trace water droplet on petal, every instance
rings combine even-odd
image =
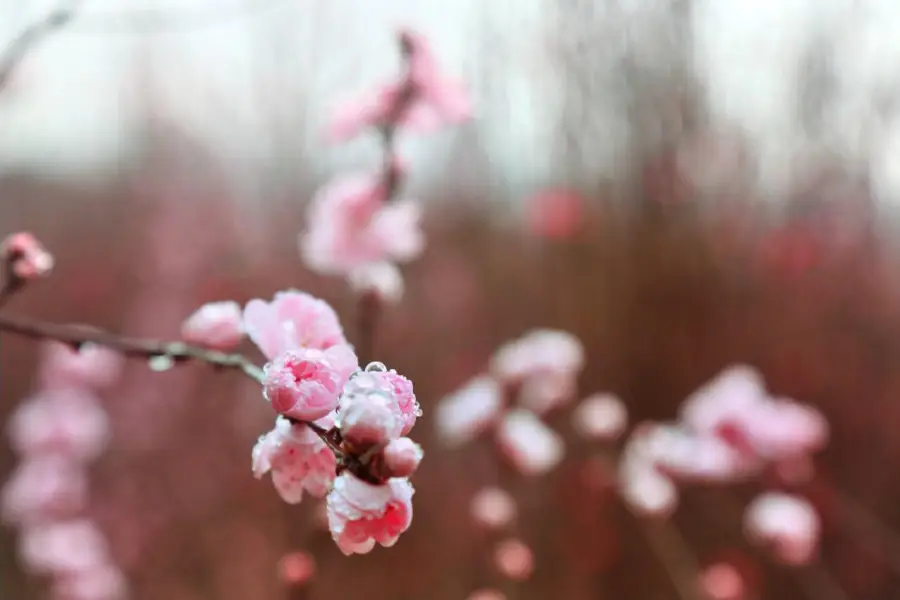
[[[366,366],[365,369],[366,372],[387,372],[387,367],[382,363],[377,361],[373,361]]]

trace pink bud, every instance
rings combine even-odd
[[[390,441],[385,448],[383,452],[384,456],[385,465],[390,472],[392,477],[409,477],[415,472],[423,457],[423,452],[421,447],[410,439],[402,436],[401,438]]]
[[[528,579],[532,574],[534,567],[534,557],[530,548],[520,540],[516,539],[509,539],[499,544],[495,550],[494,557],[494,561],[498,570],[505,576],[511,579],[519,581]]]
[[[394,409],[395,404],[392,396],[387,392],[377,389],[353,392],[342,395],[339,406],[337,425],[344,439],[357,446],[367,446],[381,444],[385,444],[390,440],[398,437],[401,433],[402,425]]]
[[[283,556],[279,563],[279,574],[282,581],[289,586],[301,586],[310,582],[315,575],[316,565],[314,558],[309,553],[301,551],[294,551]]]
[[[242,308],[234,301],[223,301],[204,304],[183,322],[181,330],[182,337],[186,342],[222,351],[231,350],[241,343],[244,333],[243,329]]]
[[[502,452],[519,471],[527,475],[541,475],[553,469],[562,459],[565,451],[563,442],[561,437],[530,412],[520,409],[516,409],[508,412],[499,425],[497,433],[497,441]]]
[[[31,280],[43,277],[50,273],[54,265],[54,258],[31,233],[21,232],[8,236],[0,245],[0,251],[4,260],[9,266],[11,273],[16,277],[22,280]]]
[[[494,487],[487,487],[479,491],[472,500],[470,507],[470,512],[476,523],[488,529],[499,530],[509,525],[516,518],[517,508],[515,501],[511,495],[502,489]]]
[[[750,539],[769,547],[777,559],[788,565],[806,565],[814,559],[817,552],[821,526],[819,516],[811,504],[803,498],[782,493],[762,493],[747,508],[744,518],[745,531]]]
[[[357,368],[356,356],[348,345],[337,345],[326,350],[302,349],[285,352],[264,367],[264,395],[271,403],[277,413],[303,421],[312,421],[322,418],[335,409],[338,403],[338,398],[351,373]]]
[[[738,571],[734,566],[727,563],[718,563],[705,568],[700,576],[700,587],[710,600],[740,600],[744,598],[745,587],[743,579]]]
[[[380,300],[389,304],[394,304],[400,301],[404,292],[404,282],[399,269],[392,263],[381,261],[360,266],[350,272],[349,277],[349,282],[353,290],[361,294],[370,293],[375,295]]]
[[[623,402],[613,394],[595,394],[585,399],[573,412],[573,428],[585,438],[595,440],[612,441],[618,438],[626,430],[628,419],[627,410]]]

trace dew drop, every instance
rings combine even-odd
[[[368,364],[365,368],[365,372],[387,372],[387,367],[382,362],[375,361]]]

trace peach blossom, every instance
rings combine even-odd
[[[103,564],[63,575],[53,583],[52,588],[54,600],[125,600],[128,596],[127,583],[124,576],[120,570],[109,564]]]
[[[61,575],[77,573],[107,563],[107,546],[105,538],[93,523],[87,520],[80,519],[28,527],[24,530],[20,538],[20,552],[25,563],[36,572]]]
[[[204,304],[184,321],[181,328],[181,336],[186,342],[217,350],[224,351],[232,350],[239,345],[244,335],[241,307],[235,301],[223,301]]]
[[[473,438],[496,422],[503,408],[502,390],[495,380],[486,376],[480,376],[471,380],[462,387],[444,398],[438,403],[435,413],[435,420],[438,433],[445,442],[452,444],[461,444]]]
[[[412,382],[407,378],[399,374],[394,370],[389,370],[379,363],[370,363],[364,372],[358,373],[345,386],[344,393],[349,396],[360,394],[375,390],[382,392],[390,399],[389,404],[392,411],[401,428],[399,435],[405,435],[409,433],[422,413],[420,406],[415,395]]]
[[[304,348],[325,350],[334,346],[347,344],[343,329],[335,312],[327,303],[306,293],[294,290],[276,292],[272,301],[252,300],[245,306],[243,314],[244,327],[249,337],[256,344],[267,359],[272,360],[286,351]]]
[[[521,581],[530,578],[534,568],[534,558],[532,550],[521,540],[512,538],[501,542],[494,551],[494,562],[501,574],[513,580]]]
[[[298,420],[311,421],[322,418],[337,407],[339,397],[350,376],[358,367],[358,361],[351,347],[341,344],[322,350],[303,348],[284,352],[265,366],[263,384],[265,396],[276,412]]]
[[[293,425],[284,417],[278,416],[274,429],[260,437],[252,452],[252,463],[254,475],[259,478],[271,471],[273,484],[284,501],[294,505],[301,501],[305,491],[317,497],[323,497],[327,492],[336,475],[336,460],[333,452],[311,429],[301,424]],[[317,422],[325,429],[331,427],[330,418]]]
[[[572,413],[572,422],[574,430],[585,438],[592,440],[612,441],[620,437],[627,427],[628,423],[628,417],[627,410],[623,402],[616,395],[605,393],[598,393],[585,398]]]
[[[520,338],[501,346],[495,353],[491,361],[491,370],[501,381],[520,381],[530,376],[551,373],[575,375],[582,369],[585,359],[584,350],[579,340],[570,333],[547,329],[538,329],[529,332]]]
[[[385,466],[390,472],[392,477],[409,477],[416,471],[423,457],[423,451],[421,447],[406,436],[390,441],[384,449],[383,453]]]
[[[394,478],[381,485],[373,485],[362,481],[347,472],[337,478],[327,498],[329,529],[340,550],[345,554],[364,554],[370,552],[376,543],[386,547],[394,546],[400,535],[410,527],[412,517],[412,497],[415,491],[407,479]]]
[[[87,388],[98,391],[109,387],[117,381],[124,365],[124,358],[108,348],[92,344],[84,344],[77,350],[68,345],[57,342],[49,342],[45,345],[39,375],[39,386],[45,390],[65,389],[74,387]]]
[[[21,232],[7,236],[0,245],[0,253],[13,275],[21,280],[31,280],[47,276],[54,267],[54,258],[31,233]]]
[[[533,414],[521,409],[515,409],[508,412],[501,420],[497,432],[497,442],[505,457],[522,473],[528,475],[538,475],[546,473],[559,464],[563,457],[565,449],[562,438]]]
[[[717,563],[704,569],[700,575],[700,587],[710,600],[742,600],[745,596],[745,587],[743,579],[738,571],[734,566],[727,563]]]
[[[77,464],[59,456],[51,455],[37,455],[20,463],[4,486],[0,497],[3,519],[8,523],[30,523],[55,518],[65,518],[75,514],[84,507],[87,499],[87,482],[84,472],[78,468]]]
[[[498,530],[508,526],[513,522],[517,514],[517,507],[514,498],[506,491],[496,487],[487,487],[478,491],[471,501],[470,508],[470,514],[476,523],[488,529]]]
[[[747,507],[744,518],[745,533],[751,540],[768,547],[776,558],[785,564],[794,565],[805,565],[814,560],[817,554],[821,527],[819,515],[811,504],[801,497],[779,492],[768,492],[760,495]]]
[[[9,418],[7,429],[11,446],[18,454],[29,455],[45,453],[55,453],[77,460],[89,460],[97,457],[104,449],[108,440],[109,426],[106,413],[91,394],[77,389],[55,389],[50,391],[41,392],[20,404]]]
[[[365,447],[382,444],[401,436],[402,424],[395,409],[396,405],[390,393],[377,389],[368,389],[344,393],[339,402],[337,425],[344,439],[358,447]]]

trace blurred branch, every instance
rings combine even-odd
[[[19,32],[5,48],[0,56],[0,93],[5,88],[16,69],[27,55],[50,34],[68,24],[74,18],[81,0],[72,0],[61,4],[41,19],[32,23]]]
[[[653,520],[643,519],[634,514],[626,505],[626,509],[632,516],[663,567],[667,573],[675,589],[682,600],[700,600],[701,596],[699,591],[698,580],[700,569],[688,543],[674,524],[661,520]]]

